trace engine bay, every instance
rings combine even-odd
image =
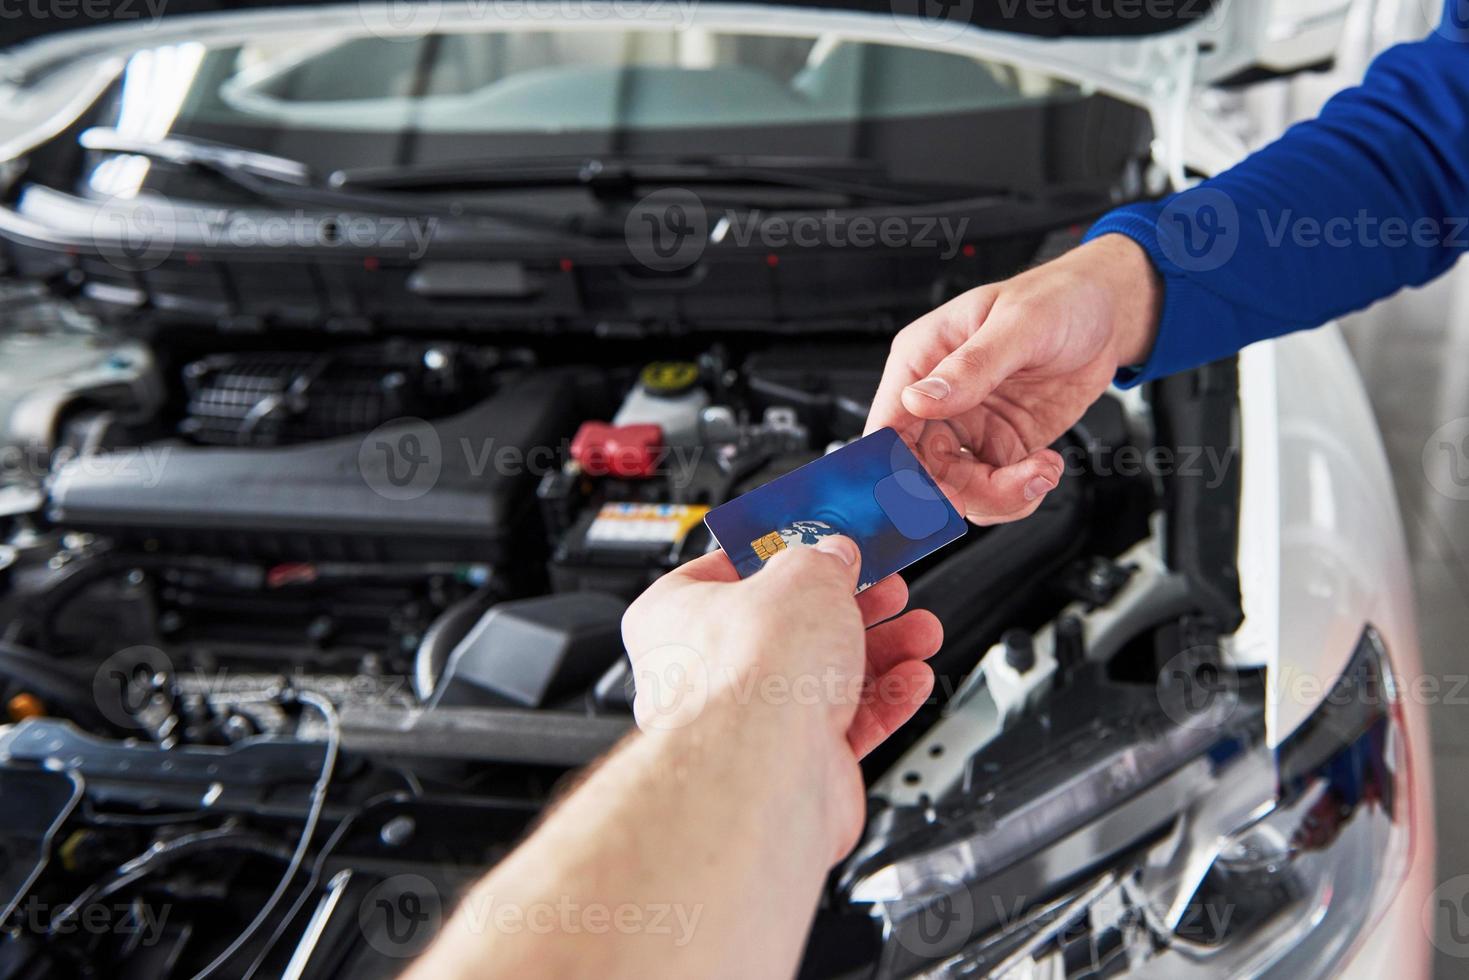
[[[426,943],[458,889],[510,848],[567,779],[631,730],[632,677],[618,627],[627,603],[662,573],[711,548],[704,512],[860,436],[887,349],[867,335],[787,344],[759,334],[712,339],[364,338],[146,338],[113,333],[63,305],[36,299],[0,346],[9,379],[0,652],[10,723],[0,736],[0,780],[40,805],[16,813],[4,919],[17,928],[8,977],[33,969],[74,976],[389,976]],[[975,760],[1004,741],[939,739],[989,664],[988,695],[1031,722],[1058,711],[1039,744],[1073,742],[1071,691],[1115,688],[1114,704],[1154,708],[1158,666],[1184,650],[1213,649],[1238,619],[1238,584],[1232,580],[1233,497],[1198,498],[1191,482],[1172,489],[1127,460],[1157,446],[1231,439],[1232,365],[1198,371],[1141,397],[1104,396],[1062,442],[1068,477],[1031,519],[977,532],[908,571],[913,605],[931,609],[946,628],[934,701],[863,765],[873,794],[868,836],[835,874],[808,951],[806,974],[830,977],[878,960],[882,918],[860,900],[865,870],[905,850],[944,800],[959,813],[987,788]],[[1163,513],[1181,506],[1229,540],[1169,539]],[[50,377],[28,365],[69,354],[66,374]],[[404,940],[402,920],[420,916],[429,926]],[[1008,690],[994,668],[997,656],[1012,664]],[[75,928],[84,913],[106,928]]]
[[[496,611],[492,631],[556,627],[525,660],[557,659],[542,688],[470,699],[470,703],[602,712],[626,707],[607,671],[618,666],[621,650],[616,628],[623,607],[661,573],[712,547],[701,517],[708,510],[859,435],[883,352],[871,346],[834,352],[795,348],[738,354],[717,346],[677,359],[607,365],[559,361],[530,349],[396,341],[331,350],[215,353],[133,380],[135,385],[165,392],[156,414],[133,426],[114,408],[86,410],[87,392],[57,414],[57,441],[37,451],[59,461],[47,474],[45,522],[61,534],[14,553],[11,634],[18,642],[86,659],[123,646],[150,645],[211,671],[340,671],[345,675],[413,678],[417,697],[429,701],[449,654],[483,615]]]

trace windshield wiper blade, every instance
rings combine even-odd
[[[407,202],[402,195],[368,193],[321,185],[309,166],[300,161],[243,148],[191,138],[172,136],[156,140],[138,139],[105,127],[92,127],[79,134],[78,143],[87,149],[145,156],[182,167],[196,167],[253,195],[261,201],[323,207],[353,206],[378,212],[459,215],[461,211],[451,206],[431,207],[418,200]],[[550,235],[578,243],[586,238],[580,233],[533,215],[499,209],[474,208],[474,215],[500,221],[518,230]]]
[[[464,161],[346,169],[334,172],[329,179],[331,186],[420,191],[531,189],[549,187],[581,187],[601,191],[651,185],[764,185],[893,202],[931,201],[937,196],[969,196],[999,192],[993,188],[923,188],[894,185],[876,163],[841,158],[728,155],[656,158],[553,157],[484,161]]]
[[[307,187],[312,181],[312,173],[307,165],[297,160],[237,147],[200,140],[175,136],[152,140],[133,137],[112,128],[92,127],[79,134],[78,143],[86,149],[139,155],[162,160],[181,166],[197,166],[228,174],[245,173]]]

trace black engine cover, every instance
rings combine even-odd
[[[539,371],[503,380],[493,396],[465,412],[431,423],[418,419],[398,419],[368,433],[284,448],[203,448],[181,445],[151,448],[162,464],[153,469],[104,455],[74,459],[59,472],[51,489],[49,517],[70,527],[103,531],[171,551],[241,555],[271,560],[442,561],[502,561],[535,526],[534,487],[539,475],[562,460],[564,444],[582,416],[577,379],[572,371]]]

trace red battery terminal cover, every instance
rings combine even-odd
[[[602,422],[588,421],[579,427],[570,445],[571,456],[588,475],[627,478],[645,478],[655,475],[663,443],[663,429],[657,424],[633,424],[617,426]]]

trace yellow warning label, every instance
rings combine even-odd
[[[587,541],[602,543],[659,544],[677,545],[681,543],[691,529],[698,525],[710,508],[704,505],[623,503],[604,503],[588,529]]]

